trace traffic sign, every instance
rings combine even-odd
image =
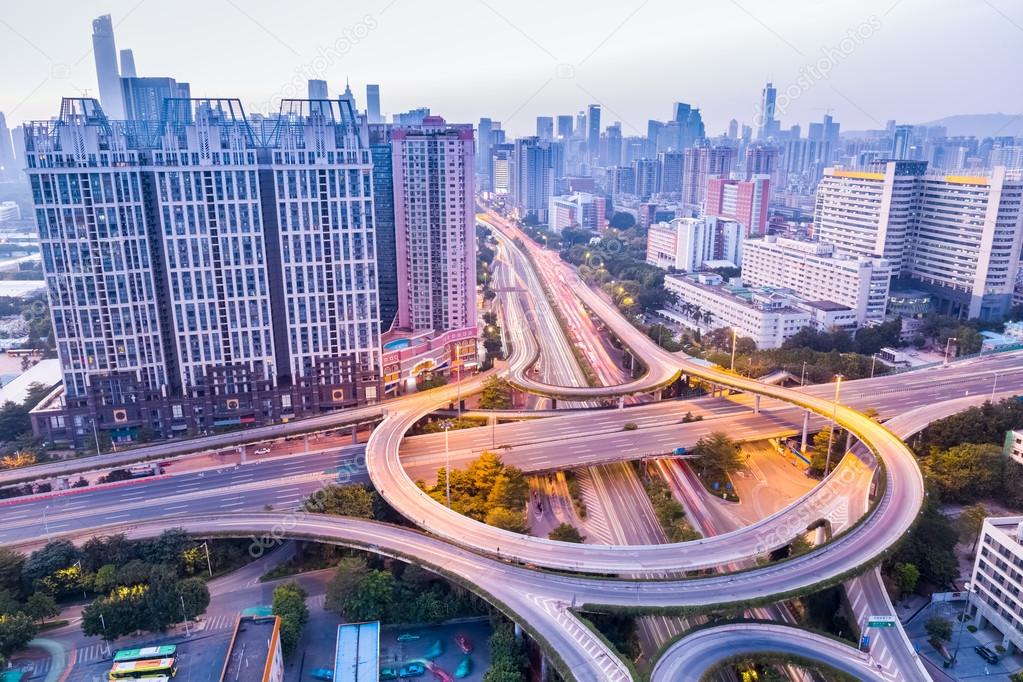
[[[867,617],[867,628],[888,628],[895,627],[896,623],[896,619],[894,616],[880,615],[873,615]]]

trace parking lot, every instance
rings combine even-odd
[[[1010,675],[1023,668],[1023,655],[999,655],[996,663],[986,662],[974,649],[977,645],[984,646],[994,652],[1003,639],[996,629],[989,627],[971,633],[968,626],[976,624],[972,619],[961,624],[956,618],[964,606],[964,602],[931,603],[914,617],[906,626],[906,631],[917,651],[954,680],[1008,680]],[[953,667],[943,668],[944,659],[929,642],[925,626],[926,621],[936,615],[954,622],[951,642],[944,643],[951,654],[958,649],[957,660]]]

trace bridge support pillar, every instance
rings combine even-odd
[[[523,635],[523,631],[520,625],[516,622],[514,625],[514,633],[516,640],[521,641]]]
[[[845,450],[844,452],[848,452],[852,446],[852,433],[847,430],[847,435],[846,439]]]
[[[754,396],[754,414],[760,414],[760,409],[761,397],[759,394]]]
[[[810,411],[805,409],[804,414],[801,439],[800,453],[805,454],[807,445],[809,421],[810,417]]]
[[[619,396],[618,401],[618,409],[623,409],[624,407],[624,396]]]
[[[549,664],[546,655],[541,654],[540,667],[540,674],[539,678],[542,682],[546,682],[548,680]]]
[[[351,440],[352,444],[358,444],[358,425],[353,425],[351,432]]]
[[[551,409],[557,410],[557,398],[551,398]]]

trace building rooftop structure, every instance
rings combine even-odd
[[[378,621],[364,623],[344,624],[338,626],[333,681],[338,682],[377,682],[379,674],[379,647],[380,625]]]
[[[281,653],[279,634],[280,618],[275,616],[242,615],[237,621],[219,682],[278,682],[283,676],[283,659]]]

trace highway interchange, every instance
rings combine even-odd
[[[721,567],[786,544],[808,524],[828,513],[829,506],[855,497],[863,507],[873,473],[871,456],[847,456],[828,480],[790,507],[747,528],[681,545],[583,546],[519,536],[460,517],[423,494],[406,471],[421,472],[423,477],[442,466],[438,436],[405,438],[406,430],[422,416],[479,389],[483,378],[362,409],[350,421],[383,418],[367,445],[163,478],[142,484],[78,492],[6,507],[0,521],[0,542],[28,546],[46,537],[71,534],[77,538],[123,526],[136,536],[179,525],[197,533],[220,532],[243,536],[279,533],[370,546],[458,575],[486,593],[555,650],[564,670],[580,681],[630,678],[625,667],[566,607],[574,603],[637,606],[704,606],[728,601],[758,600],[842,578],[892,546],[917,516],[923,490],[917,466],[900,441],[930,421],[986,399],[996,371],[1005,392],[1022,385],[1019,356],[996,356],[894,377],[843,384],[842,404],[877,408],[883,417],[894,416],[886,428],[845,407],[838,408],[839,420],[870,445],[886,464],[886,487],[872,514],[834,542],[791,561],[734,574],[695,579],[640,582],[548,573],[524,567],[530,565],[583,573],[636,574]],[[564,344],[547,344],[548,337],[563,338],[553,316],[528,305],[527,289],[535,302],[542,284],[519,262],[516,272],[526,272],[522,289],[510,286],[500,296],[513,351],[507,376],[522,389],[576,402],[592,402],[596,397],[647,393],[671,383],[681,373],[774,399],[761,401],[759,415],[747,404],[722,398],[652,403],[622,410],[591,410],[527,422],[450,433],[453,464],[498,444],[504,459],[531,472],[663,454],[715,429],[752,437],[797,433],[807,407],[819,414],[831,414],[830,386],[785,390],[707,368],[662,350],[618,315],[608,302],[567,273],[566,283],[636,355],[642,357],[648,372],[629,384],[596,388],[547,384],[575,364]],[[367,476],[396,509],[430,532],[430,536],[403,528],[297,513],[254,510],[290,508],[334,475],[340,465],[355,481]],[[786,645],[862,677],[893,679],[891,672],[876,672],[866,657],[850,647],[824,651],[804,631],[783,630]],[[774,630],[698,631],[700,649],[722,654],[737,641],[762,643],[760,650],[775,650]],[[690,669],[675,646],[655,670],[655,679],[680,679],[671,670]],[[901,680],[924,675],[911,652],[892,651]],[[680,426],[669,421],[686,410],[704,414],[706,420]],[[543,366],[563,365],[535,378],[528,369],[541,356]],[[561,357],[542,352],[534,332],[545,339],[544,347],[561,348]],[[639,424],[637,432],[621,432],[625,420]],[[346,422],[316,417],[328,426]],[[281,430],[268,429],[266,435],[282,436]],[[502,251],[517,251],[505,240]]]

